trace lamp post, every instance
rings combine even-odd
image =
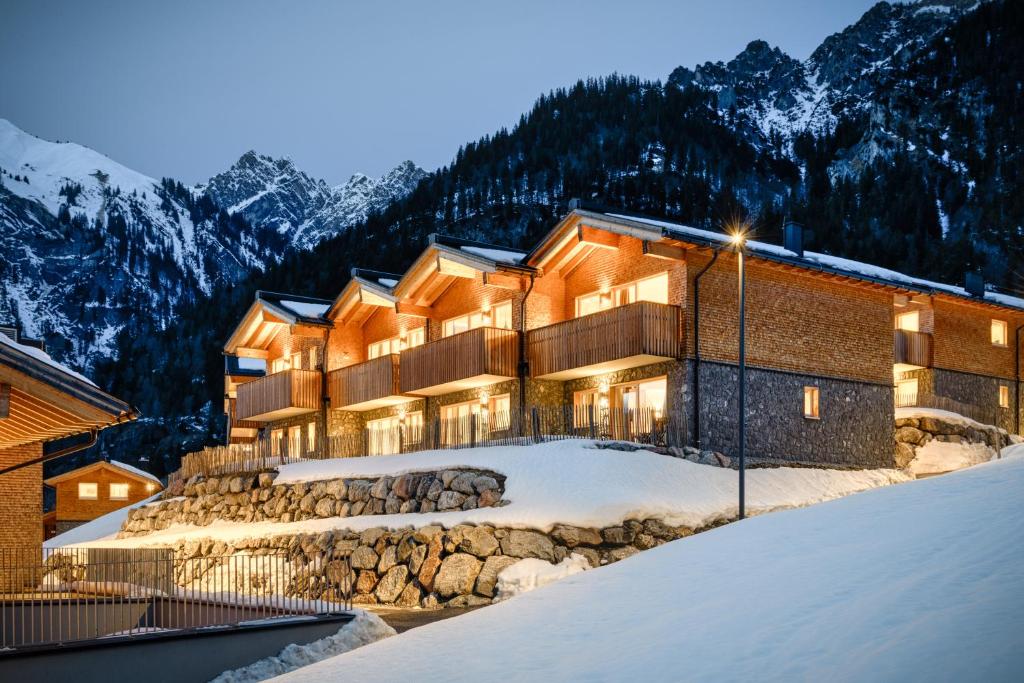
[[[736,249],[738,260],[738,292],[739,326],[738,373],[738,411],[739,415],[738,432],[739,487],[739,520],[745,517],[745,391],[745,267],[743,247],[746,237],[744,232],[738,231],[731,234],[731,241]]]

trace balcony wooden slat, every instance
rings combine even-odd
[[[266,421],[289,417],[318,410],[321,402],[321,376],[318,371],[292,369],[266,376],[239,386],[237,390],[236,416],[241,420]]]
[[[516,377],[520,354],[519,332],[513,330],[490,328],[477,328],[416,347],[402,351],[401,360],[400,386],[402,393],[436,394]]]
[[[931,334],[927,333],[904,330],[894,330],[894,363],[913,365],[923,367],[932,367],[933,361],[933,339]]]
[[[328,389],[331,408],[352,410],[369,409],[405,401],[400,395],[400,356],[396,354],[389,354],[361,363],[333,370],[328,375]]]
[[[528,331],[527,343],[532,377],[559,376],[584,376],[588,367],[595,371],[607,371],[679,357],[682,346],[681,314],[679,307],[651,302],[637,302]]]

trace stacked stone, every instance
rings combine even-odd
[[[583,555],[592,567],[614,562],[669,541],[693,534],[689,527],[672,527],[652,518],[643,521],[631,520],[616,526],[598,529],[559,525],[547,533],[536,530],[496,528],[486,525],[461,524],[448,529],[436,525],[395,530],[377,527],[360,532],[341,530],[313,535],[247,539],[229,543],[207,539],[183,543],[175,548],[179,584],[202,580],[203,573],[215,570],[220,562],[235,555],[287,554],[291,566],[298,567],[288,586],[289,594],[317,598],[338,599],[339,586],[351,586],[354,604],[376,604],[427,608],[476,606],[492,602],[499,572],[523,558],[536,558],[556,564],[574,552]]]
[[[504,489],[504,477],[496,473],[477,470],[452,469],[434,472],[409,473],[393,477],[387,476],[374,479],[336,479],[309,483],[275,484],[276,472],[208,478],[194,477],[185,484],[182,495],[129,511],[118,537],[141,536],[176,524],[205,526],[217,521],[242,522],[290,522],[321,518],[473,509],[500,505]]]
[[[932,441],[986,445],[991,451],[993,456],[1010,444],[1010,435],[1004,430],[995,426],[983,425],[976,426],[932,416],[898,418],[896,422],[896,465],[900,468],[906,468],[916,455],[916,449]]]

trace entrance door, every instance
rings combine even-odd
[[[663,377],[634,383],[618,385],[612,388],[612,412],[611,419],[613,438],[629,440],[650,440],[652,432],[660,429],[663,423],[667,391],[667,379]]]

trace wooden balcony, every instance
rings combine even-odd
[[[529,331],[526,335],[531,377],[556,380],[566,380],[606,373],[678,358],[682,352],[682,335],[680,307],[650,302],[637,302]]]
[[[228,443],[248,443],[253,441],[258,435],[258,431],[261,426],[259,422],[248,420],[241,420],[237,418],[237,398],[230,398],[228,401],[228,409],[227,413],[228,423]]]
[[[391,354],[361,363],[330,371],[328,375],[328,390],[331,408],[352,411],[364,411],[403,403],[414,399],[401,395],[399,354]]]
[[[292,369],[266,376],[238,386],[236,410],[238,419],[262,422],[277,420],[315,411],[321,407],[321,375],[319,371]]]
[[[426,396],[439,395],[460,390],[484,386],[516,377],[520,354],[519,331],[491,328],[478,328],[417,347],[402,351],[400,362],[401,366],[400,385],[401,392]]]
[[[933,363],[933,339],[931,334],[904,330],[894,330],[894,363],[925,367],[931,367]]]

